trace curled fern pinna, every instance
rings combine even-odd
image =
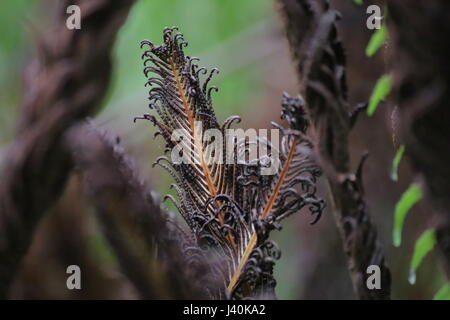
[[[273,262],[280,257],[280,251],[272,241],[268,240],[269,232],[275,228],[279,228],[279,221],[291,214],[306,207],[315,216],[313,223],[318,220],[324,207],[324,201],[316,197],[316,181],[322,172],[312,160],[311,145],[306,137],[307,123],[301,97],[294,97],[284,94],[282,101],[282,117],[290,125],[286,128],[274,123],[280,134],[279,148],[261,137],[257,137],[258,142],[267,141],[268,155],[244,164],[237,159],[237,145],[243,145],[246,153],[251,145],[246,141],[235,141],[233,145],[224,144],[221,150],[211,150],[206,131],[214,130],[226,138],[232,124],[241,120],[236,116],[229,117],[220,126],[212,106],[211,92],[218,88],[208,85],[217,69],[208,70],[197,65],[198,58],[185,56],[183,49],[187,44],[175,26],[164,29],[164,42],[159,46],[145,39],[140,45],[146,49],[142,56],[144,63],[144,73],[148,79],[150,107],[156,114],[145,114],[142,118],[149,120],[158,128],[158,132],[165,140],[168,155],[180,144],[193,156],[191,162],[177,162],[168,156],[160,156],[155,163],[168,171],[175,181],[173,185],[178,199],[169,195],[165,198],[172,200],[194,235],[200,248],[211,262],[211,272],[218,276],[223,286],[211,294],[216,298],[226,297],[236,299],[250,297],[274,297],[275,281],[273,277]],[[271,175],[261,174],[261,169],[276,160],[278,171]],[[183,131],[183,139],[174,137],[174,132]],[[226,156],[233,150],[234,154],[231,164]]]

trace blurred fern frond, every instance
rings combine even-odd
[[[305,135],[307,126],[302,99],[284,94],[282,104],[282,116],[289,124],[288,129],[274,123],[281,133],[280,149],[263,137],[256,137],[256,144],[265,143],[267,150],[265,155],[247,162],[238,161],[240,153],[249,154],[252,147],[246,138],[230,137],[228,131],[233,122],[241,120],[236,116],[229,117],[223,124],[219,125],[212,106],[211,92],[218,89],[208,85],[217,68],[209,71],[197,65],[198,58],[186,57],[182,48],[187,45],[181,33],[175,33],[176,27],[164,29],[164,43],[158,46],[147,40],[141,42],[141,46],[148,46],[142,57],[144,61],[144,73],[148,78],[150,106],[158,115],[145,114],[142,118],[152,121],[166,142],[166,150],[173,157],[161,156],[154,162],[168,171],[175,181],[174,188],[178,196],[178,201],[169,195],[165,197],[172,200],[194,234],[199,245],[210,259],[212,272],[221,279],[224,286],[211,294],[215,297],[237,298],[271,296],[276,283],[273,277],[274,260],[279,258],[280,253],[276,245],[268,239],[269,231],[279,227],[279,220],[307,206],[315,217],[313,224],[317,221],[324,207],[324,201],[316,197],[315,182],[322,172],[312,159],[311,145]],[[223,143],[220,149],[212,148],[210,131],[216,132],[215,139],[232,140],[233,144]],[[272,174],[262,174],[263,169],[273,165],[279,169]],[[174,161],[174,156],[187,157],[192,161]],[[200,75],[207,75],[203,82]]]

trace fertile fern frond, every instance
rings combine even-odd
[[[219,149],[213,145],[209,132],[215,132],[214,139],[227,140],[227,129],[240,117],[234,116],[229,118],[220,127],[212,107],[211,91],[218,88],[208,85],[217,68],[209,72],[195,63],[199,59],[185,56],[182,48],[187,45],[181,33],[175,33],[176,27],[164,29],[164,42],[160,46],[148,41],[142,41],[141,46],[148,46],[142,57],[144,61],[144,73],[148,78],[150,106],[158,116],[147,114],[142,118],[152,121],[166,142],[166,150],[171,153],[171,157],[162,156],[154,163],[168,170],[175,181],[174,186],[179,202],[171,196],[166,197],[173,201],[195,236],[200,247],[213,254],[218,262],[211,269],[222,279],[225,296],[239,298],[270,294],[275,285],[272,273],[273,264],[280,254],[275,244],[267,240],[270,230],[279,227],[278,221],[306,206],[319,219],[325,203],[316,197],[316,180],[321,172],[311,159],[311,146],[305,136],[307,125],[301,98],[291,98],[285,93],[282,104],[282,116],[289,124],[288,129],[274,124],[281,131],[281,147],[277,148],[263,137],[256,137],[255,145],[266,143],[268,154],[244,163],[238,160],[241,153],[248,154],[251,143],[244,139],[236,140],[231,146],[225,143]],[[274,161],[279,164],[277,171],[271,175],[262,174],[262,169]],[[231,164],[227,156],[232,153]],[[200,75],[207,75],[203,82]]]
[[[279,228],[279,221],[291,214],[300,210],[304,207],[309,207],[311,214],[315,215],[312,225],[317,222],[325,205],[323,200],[317,198],[315,184],[317,179],[321,174],[319,167],[312,161],[311,152],[311,145],[305,137],[307,126],[304,109],[304,103],[301,97],[291,97],[284,92],[282,103],[282,118],[288,122],[290,128],[284,128],[276,123],[272,124],[281,130],[280,168],[276,174],[268,176],[258,174],[258,170],[252,170],[250,174],[246,174],[244,180],[249,187],[248,191],[253,202],[250,209],[260,232],[254,232],[251,237],[249,243],[240,259],[240,263],[233,276],[228,286],[228,291],[232,292],[237,287],[240,280],[245,280],[245,275],[247,260],[253,255],[253,251],[259,246],[264,246],[269,232],[274,228]],[[296,185],[300,185],[300,190],[296,189]],[[255,183],[248,183],[251,179]]]
[[[176,28],[165,28],[164,33],[164,43],[158,46],[148,41],[143,41],[141,45],[150,47],[143,54],[145,75],[152,73],[157,75],[148,78],[147,85],[156,86],[150,90],[150,108],[155,110],[159,117],[144,114],[144,118],[151,120],[158,128],[165,141],[168,150],[173,151],[180,142],[185,150],[189,150],[190,155],[182,154],[187,161],[176,163],[166,157],[161,157],[155,162],[169,171],[176,183],[175,188],[180,200],[176,205],[189,226],[196,234],[202,246],[220,248],[223,254],[230,258],[225,273],[233,269],[239,254],[235,251],[248,242],[249,231],[234,203],[226,196],[236,189],[236,168],[225,164],[225,149],[221,152],[222,161],[217,161],[217,155],[210,151],[204,133],[214,128],[222,133],[237,118],[231,118],[220,128],[211,105],[211,91],[216,88],[207,86],[216,69],[212,69],[204,82],[200,81],[200,75],[208,73],[205,68],[199,68],[195,62],[199,59],[186,57],[182,49],[185,44],[180,33],[173,34]],[[182,133],[178,142],[173,135],[177,131]],[[223,274],[225,282],[229,274]]]

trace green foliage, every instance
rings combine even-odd
[[[0,148],[5,145],[9,142],[15,131],[16,118],[19,110],[18,106],[21,100],[21,90],[22,68],[25,60],[30,54],[29,48],[33,32],[31,31],[40,26],[38,23],[34,23],[35,17],[40,13],[36,12],[38,1],[20,0],[14,1],[2,1],[2,7],[0,11],[0,95]],[[2,156],[2,150],[0,149],[0,159]]]
[[[87,247],[88,249],[88,253],[92,259],[99,263],[104,264],[111,264],[109,265],[118,264],[117,259],[111,248],[102,234],[99,232],[90,236],[88,239]]]
[[[409,276],[409,283],[414,284],[416,280],[416,273],[417,269],[420,265],[425,256],[432,250],[436,242],[435,229],[429,229],[424,231],[420,237],[416,240],[413,256],[411,262]]]
[[[385,23],[381,24],[381,28],[376,30],[372,35],[366,48],[366,56],[370,57],[374,55],[383,44],[387,41],[388,35],[388,31]]]
[[[400,145],[400,146],[397,150],[394,158],[392,164],[391,174],[391,178],[393,181],[397,181],[398,179],[398,167],[399,165],[405,150],[405,146],[404,145]]]
[[[390,92],[391,91],[392,79],[391,75],[389,75],[385,74],[379,78],[373,90],[369,101],[369,105],[367,111],[368,116],[372,116],[376,109],[380,101],[384,99]]]
[[[363,4],[363,0],[353,0],[354,3],[358,5],[362,5]]]
[[[17,53],[18,49],[21,49],[24,42],[24,31],[26,31],[23,27],[23,20],[29,12],[34,10],[34,3],[30,3],[30,1],[24,0],[17,0],[15,1],[6,1],[2,2],[2,9],[0,12],[0,27],[2,31],[0,39],[0,58],[13,58],[12,56]],[[18,32],[19,30],[23,32]]]
[[[433,298],[433,300],[450,300],[450,283],[447,283],[437,292]]]
[[[410,208],[422,198],[422,192],[421,188],[419,184],[413,183],[409,187],[403,194],[401,198],[397,203],[395,209],[394,219],[393,240],[394,246],[399,247],[401,243],[401,238],[402,230],[405,218]]]

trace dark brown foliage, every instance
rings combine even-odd
[[[186,299],[205,298],[206,294],[200,281],[203,270],[195,270],[199,266],[203,266],[202,261],[196,261],[196,255],[187,260],[189,251],[196,251],[174,221],[161,209],[159,204],[139,176],[132,160],[125,155],[122,147],[111,137],[91,124],[75,126],[68,135],[68,142],[77,170],[83,177],[84,185],[88,198],[95,207],[103,231],[118,259],[120,267],[123,272],[138,290],[143,299]]]
[[[62,139],[67,129],[78,120],[95,113],[108,86],[111,68],[110,54],[117,30],[126,18],[129,10],[134,1],[130,0],[114,0],[107,1],[93,0],[91,1],[61,1],[55,23],[55,29],[40,41],[39,56],[28,68],[25,80],[25,92],[18,133],[8,152],[8,157],[3,164],[3,174],[0,189],[0,297],[5,297],[16,270],[30,243],[36,225],[45,212],[61,194],[69,174],[71,166],[69,154],[65,151]],[[74,31],[65,28],[65,7],[74,3],[81,6],[83,29]]]
[[[356,116],[348,107],[345,73],[345,58],[343,49],[338,37],[335,23],[340,17],[338,12],[329,8],[328,2],[324,0],[313,1],[307,0],[279,0],[280,9],[284,20],[287,36],[294,59],[299,82],[300,93],[304,95],[309,116],[312,121],[314,141],[321,165],[327,178],[333,203],[333,210],[343,243],[355,292],[360,299],[390,299],[390,272],[385,263],[384,251],[377,237],[376,229],[371,220],[363,198],[364,191],[362,185],[362,166],[365,156],[363,156],[359,167],[355,173],[350,170],[348,136]],[[366,286],[367,268],[371,265],[378,265],[381,269],[381,290],[371,290]]]

